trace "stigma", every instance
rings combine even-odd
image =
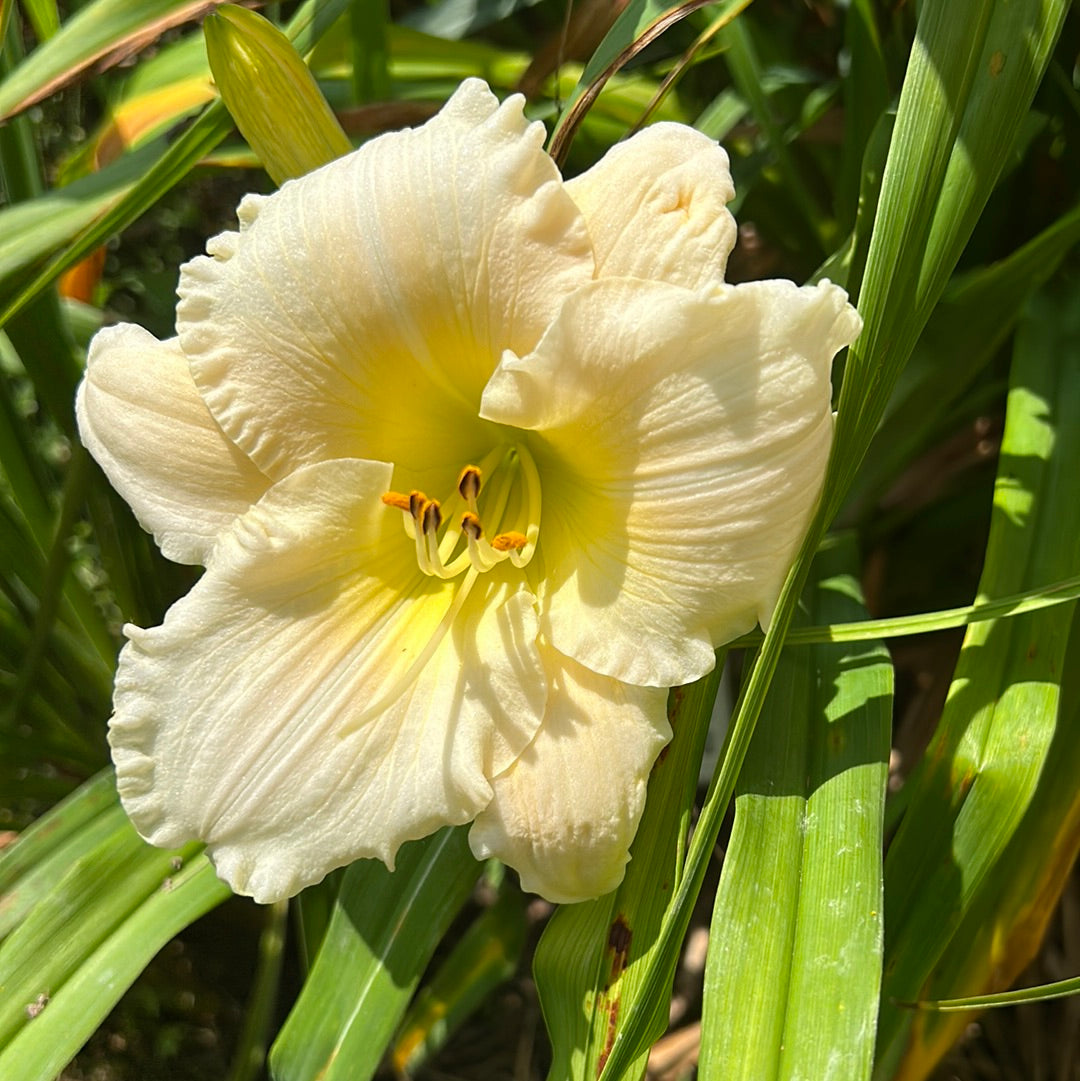
[[[450,579],[470,569],[483,574],[506,560],[520,568],[527,566],[535,553],[540,523],[540,478],[528,449],[519,444],[495,449],[479,465],[467,464],[460,470],[455,488],[444,501],[432,499],[418,489],[406,494],[390,490],[381,496],[383,504],[402,512],[405,531],[415,545],[418,567],[426,575]]]

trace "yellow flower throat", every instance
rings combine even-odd
[[[449,580],[465,573],[440,621],[416,654],[407,661],[404,668],[383,688],[377,699],[340,731],[342,739],[391,707],[411,686],[458,618],[481,574],[509,559],[515,567],[525,568],[535,554],[540,524],[541,496],[540,477],[530,452],[520,444],[496,447],[478,465],[466,465],[459,474],[456,490],[441,503],[416,490],[407,495],[391,490],[380,496],[384,504],[402,511],[406,534],[415,542],[417,562],[425,575]],[[485,535],[490,528],[492,539],[488,541]]]
[[[524,568],[533,558],[539,533],[541,505],[540,477],[531,455],[521,443],[508,447],[497,447],[477,465],[468,464],[460,471],[455,492],[446,501],[433,500],[417,489],[407,495],[391,490],[382,495],[383,504],[402,510],[406,534],[415,542],[418,565],[424,574],[448,579],[458,576],[470,568],[482,574],[508,558],[515,567]],[[485,484],[484,476],[492,478]]]

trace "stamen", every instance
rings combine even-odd
[[[542,506],[540,477],[533,458],[526,448],[518,447],[518,458],[521,466],[526,508],[526,543],[522,548],[510,550],[510,560],[514,566],[522,568],[530,562],[535,551],[539,536]]]
[[[461,522],[461,529],[468,539],[474,540],[478,540],[482,537],[483,531],[479,518],[475,513],[469,512],[463,515]]]
[[[416,521],[426,499],[424,493],[414,490],[408,496],[392,490],[382,494],[381,500],[385,505],[399,509],[404,512],[403,523],[406,535],[411,539],[415,540],[419,537],[416,528]]]
[[[425,534],[434,534],[441,527],[442,521],[442,516],[440,506],[438,501],[433,500],[424,502],[422,512],[422,529]]]
[[[421,527],[423,533],[426,561],[427,573],[443,577],[445,569],[443,561],[440,555],[437,532],[442,523],[442,515],[438,501],[429,501],[423,506]]]
[[[480,465],[468,464],[458,473],[457,490],[448,497],[445,514],[440,503],[417,489],[406,495],[392,490],[383,494],[382,503],[405,512],[403,523],[407,534],[414,540],[418,565],[423,574],[449,579],[472,567],[477,572],[486,572],[508,557],[516,568],[524,568],[533,558],[539,534],[541,495],[540,477],[527,447],[501,445],[485,455]],[[478,502],[484,492],[483,520],[492,528],[493,540],[487,541]],[[491,483],[484,485],[483,476],[490,475]],[[459,498],[468,509],[460,508]]]
[[[435,566],[432,562],[429,535],[426,528],[426,520],[428,502],[421,503],[415,498],[412,501],[415,508],[412,512],[412,517],[406,520],[413,529],[417,562],[420,569],[424,574],[432,575],[436,573]],[[414,497],[422,494],[413,492]],[[436,506],[435,515],[439,513]]]
[[[467,465],[460,473],[458,481],[458,491],[475,515],[475,503],[480,493],[482,481],[480,469],[473,465]]]
[[[466,540],[467,550],[465,555],[476,571],[485,572],[495,566],[498,560],[490,545],[483,537],[483,530],[479,519],[475,514],[467,513],[462,517],[461,530]]]
[[[454,561],[448,561],[462,534],[456,529],[448,529],[440,542],[438,532],[444,522],[441,507],[438,501],[431,500],[424,503],[419,512],[419,528],[416,532],[416,551],[419,568],[425,574],[446,579],[454,578],[469,567],[470,559],[468,553],[463,551]]]
[[[469,567],[470,561],[467,551],[462,551],[455,559],[451,558],[462,540],[463,535],[459,526],[452,523],[458,511],[457,498],[463,499],[472,514],[478,518],[477,498],[481,489],[484,470],[492,465],[493,457],[490,453],[485,458],[482,466],[467,465],[459,473],[456,495],[449,498],[447,515],[451,520],[445,531],[439,547],[439,560],[445,571],[445,577],[453,577]]]

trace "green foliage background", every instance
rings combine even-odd
[[[169,1015],[156,974],[210,926],[235,939],[219,977],[233,997],[208,1004],[228,1043],[228,1078],[297,1081],[424,1073],[456,1027],[481,1024],[486,997],[529,956],[550,1043],[512,1077],[643,1078],[650,1047],[667,1029],[672,982],[691,922],[709,924],[697,1076],[709,1080],[928,1078],[970,1016],[923,1006],[1007,989],[1036,952],[1080,846],[1080,281],[1075,246],[1080,234],[1080,19],[1064,0],[932,0],[911,4],[723,0],[668,6],[654,0],[562,6],[550,0],[319,0],[211,15],[204,34],[179,0],[0,1],[0,827],[0,1078],[27,1081],[84,1076],[76,1056],[125,994],[146,1077],[225,1077],[219,1060],[198,1055]],[[567,173],[578,172],[638,125],[663,118],[691,123],[730,149],[742,232],[733,277],[832,278],[856,296],[866,329],[837,369],[838,431],[824,499],[768,632],[734,644],[738,696],[719,752],[704,749],[721,673],[671,694],[675,742],[657,765],[628,877],[613,895],[551,914],[536,945],[537,915],[502,868],[474,864],[458,829],[407,846],[394,873],[363,860],[286,904],[264,909],[230,898],[197,845],[161,853],[136,837],[117,802],[104,737],[121,621],[154,624],[192,579],[161,558],[76,441],[71,405],[88,339],[104,319],[129,318],[169,335],[177,264],[225,225],[242,191],[271,188],[385,129],[426,119],[466,75],[482,75],[499,93],[524,88]],[[927,708],[909,690],[911,641],[927,646],[947,694]],[[125,1077],[121,1046],[103,1068]],[[958,658],[946,629],[967,626]],[[502,1076],[478,1057],[472,1077]]]

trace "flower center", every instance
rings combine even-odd
[[[540,478],[532,457],[522,444],[492,449],[479,466],[468,464],[460,471],[456,491],[440,503],[416,489],[407,495],[393,491],[382,494],[383,504],[401,509],[406,533],[415,544],[418,565],[424,574],[448,579],[460,575],[470,568],[482,574],[507,559],[521,569],[533,559],[539,533],[541,502]]]
[[[494,448],[477,466],[470,464],[460,470],[456,490],[441,503],[416,490],[406,495],[391,490],[382,495],[382,502],[403,512],[405,531],[415,544],[418,565],[426,575],[447,579],[465,574],[440,622],[402,672],[390,680],[378,698],[339,732],[342,738],[383,713],[411,686],[454,624],[480,575],[507,559],[522,569],[531,561],[536,548],[540,524],[541,492],[539,475],[531,455],[522,444]]]

